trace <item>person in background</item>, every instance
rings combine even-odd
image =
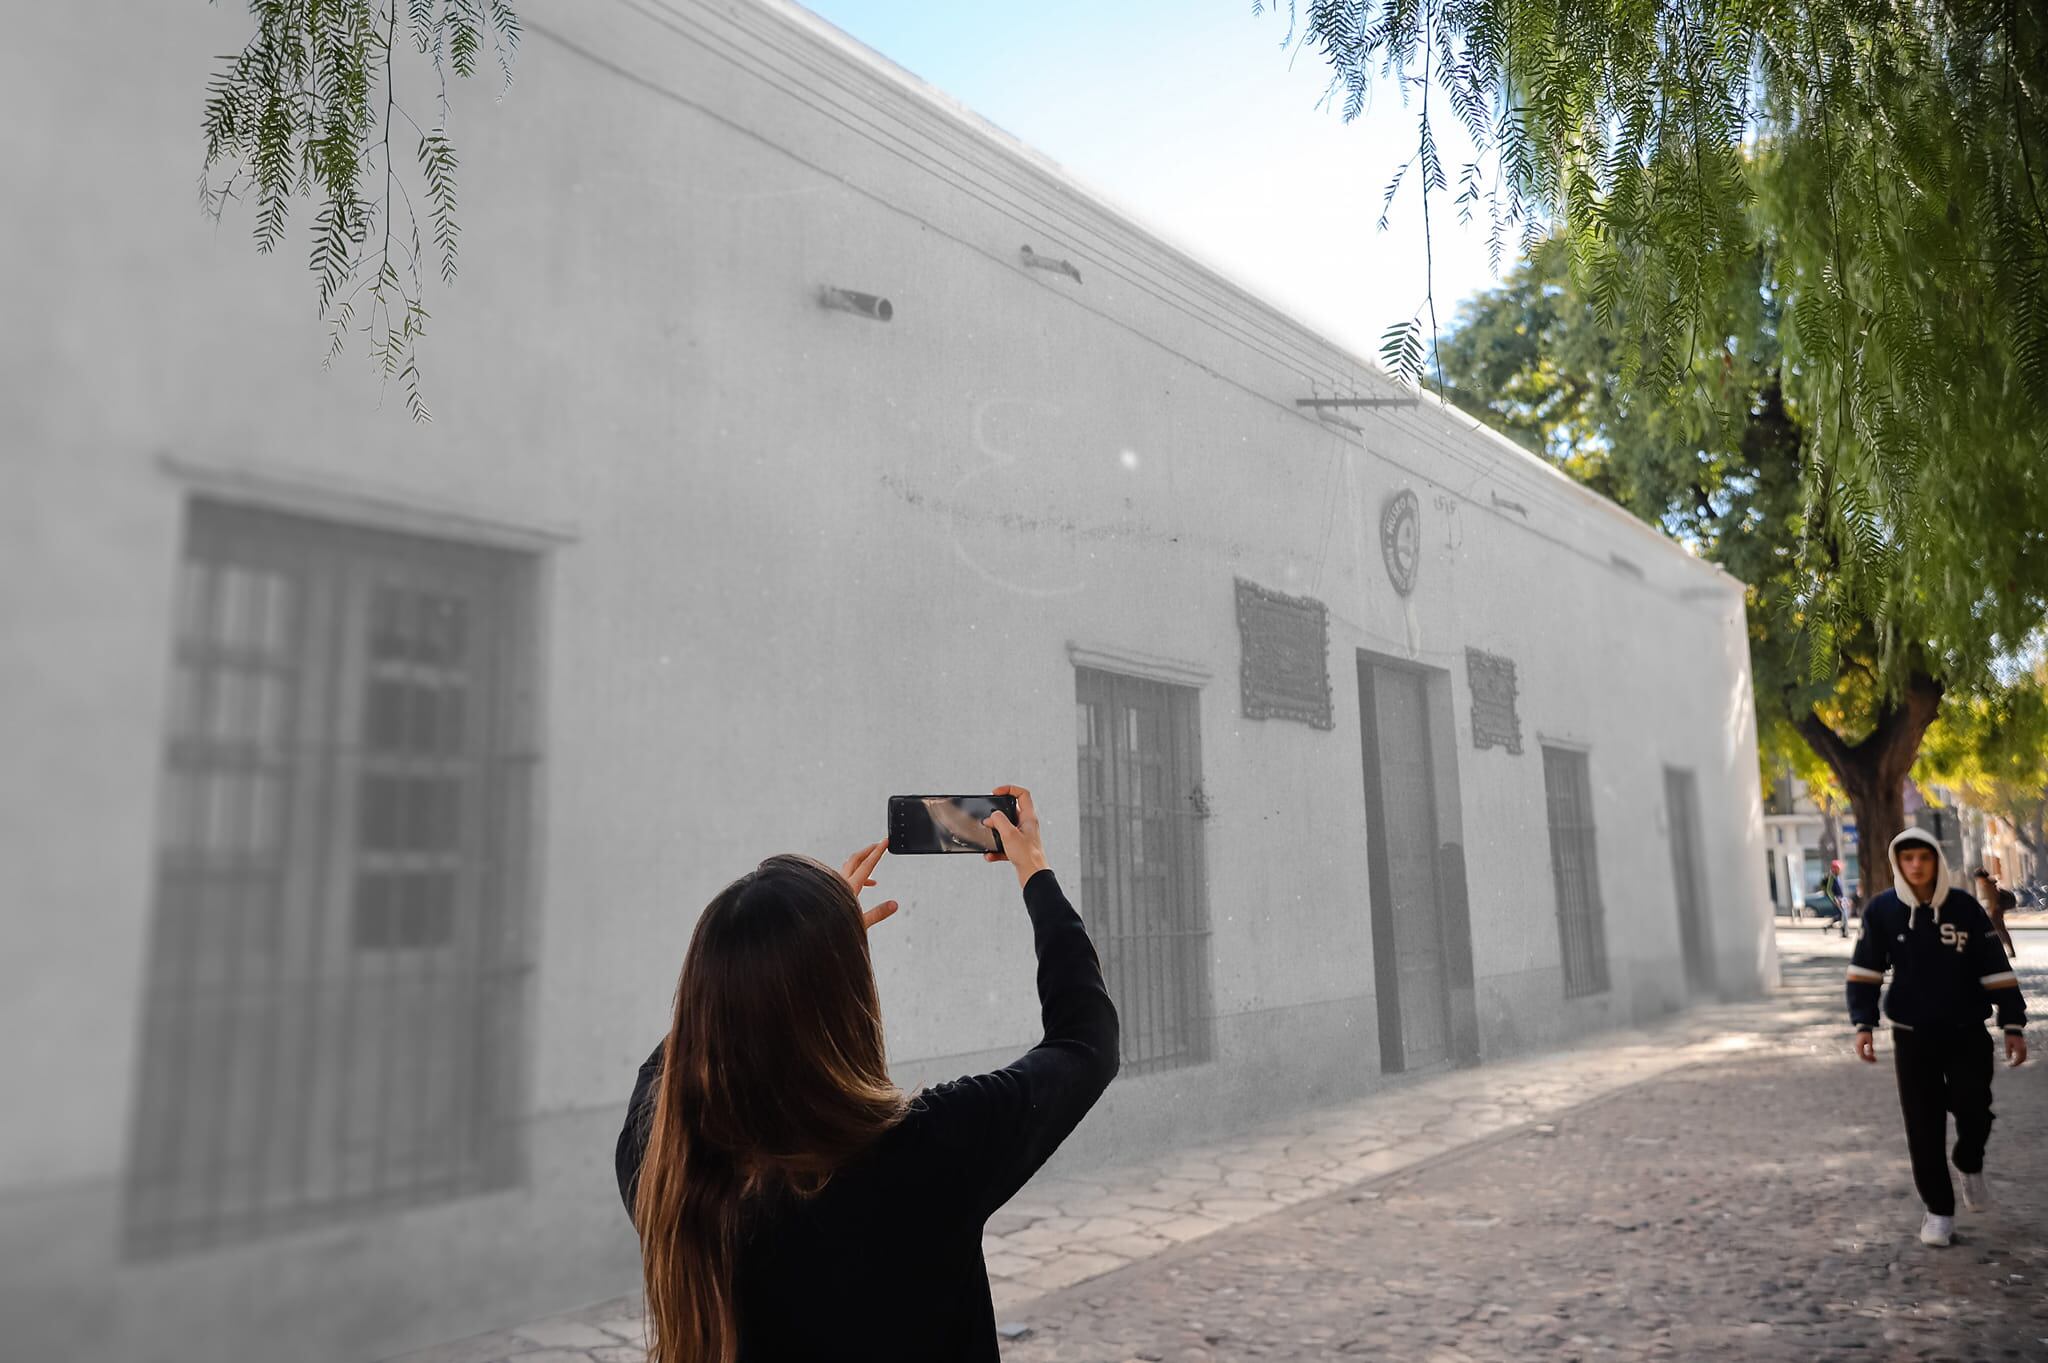
[[[1979,866],[1973,873],[1973,891],[1980,904],[1989,912],[1994,908],[1999,887],[1995,877],[1987,867]]]
[[[2009,958],[2016,954],[2013,943],[2004,921],[2006,912],[2017,905],[2017,897],[2013,892],[2000,886],[1992,872],[1987,867],[1979,867],[1974,874],[1974,886],[1977,899],[1990,918],[1995,932]]]
[[[1991,1105],[1992,1045],[1983,1020],[1995,1005],[2008,1064],[2018,1066],[2027,1059],[2024,998],[1986,910],[1968,894],[1953,887],[1938,843],[1926,831],[1910,827],[1894,838],[1889,849],[1895,887],[1870,899],[1847,973],[1846,991],[1858,1059],[1874,1064],[1881,988],[1889,972],[1891,984],[1882,994],[1882,1015],[1893,1024],[1896,1075],[1914,1182],[1927,1211],[1919,1239],[1931,1246],[1950,1245],[1954,1229],[1955,1191],[1944,1146],[1949,1114],[1955,1117],[1954,1165],[1963,1175],[1963,1204],[1973,1212],[1989,1207],[1991,1198],[1982,1168],[1993,1117]]]
[[[1848,935],[1850,903],[1842,877],[1844,866],[1841,860],[1833,860],[1823,883],[1826,891],[1838,909],[1836,924],[1840,936],[1846,939]]]

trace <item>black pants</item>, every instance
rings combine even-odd
[[[1955,1168],[1966,1173],[1980,1172],[1993,1117],[1991,1099],[1993,1055],[1990,1034],[1980,1025],[1949,1030],[1893,1029],[1897,1079],[1915,1185],[1929,1213],[1951,1216],[1955,1213],[1955,1195],[1945,1146],[1948,1114],[1955,1114],[1956,1138],[1953,1153]]]

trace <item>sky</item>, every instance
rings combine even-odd
[[[1330,70],[1314,50],[1287,50],[1287,0],[1254,16],[1251,0],[1043,0],[1030,6],[933,0],[804,0],[812,11],[1062,165],[1075,178],[1191,254],[1359,354],[1375,358],[1385,328],[1420,314],[1425,301],[1425,252],[1417,174],[1410,172],[1386,231],[1377,230],[1386,183],[1416,148],[1415,111],[1391,85],[1376,89],[1366,114],[1346,125],[1338,107],[1319,108]],[[1459,300],[1492,283],[1484,211],[1462,227],[1451,200],[1466,147],[1440,102],[1439,140],[1453,192],[1431,195],[1432,251],[1438,322],[1449,328]]]

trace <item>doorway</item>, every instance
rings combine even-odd
[[[1448,673],[1360,652],[1358,666],[1372,923],[1382,1071],[1411,1073],[1477,1057],[1468,908],[1466,904]]]
[[[1667,767],[1664,774],[1672,861],[1681,944],[1688,985],[1694,993],[1711,993],[1715,987],[1713,961],[1704,910],[1703,865],[1701,860],[1695,773],[1686,769]]]

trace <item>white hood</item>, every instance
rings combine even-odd
[[[1938,868],[1930,902],[1935,921],[1939,922],[1942,905],[1948,896],[1952,884],[1950,870],[1940,846],[1932,834],[1923,829],[1910,827],[1897,834],[1890,844],[1888,854],[1894,877],[1894,888],[1898,898],[1909,906],[1909,929],[1916,920],[1920,902],[1899,867],[1899,851],[1907,842],[1927,846],[1933,853]]]

